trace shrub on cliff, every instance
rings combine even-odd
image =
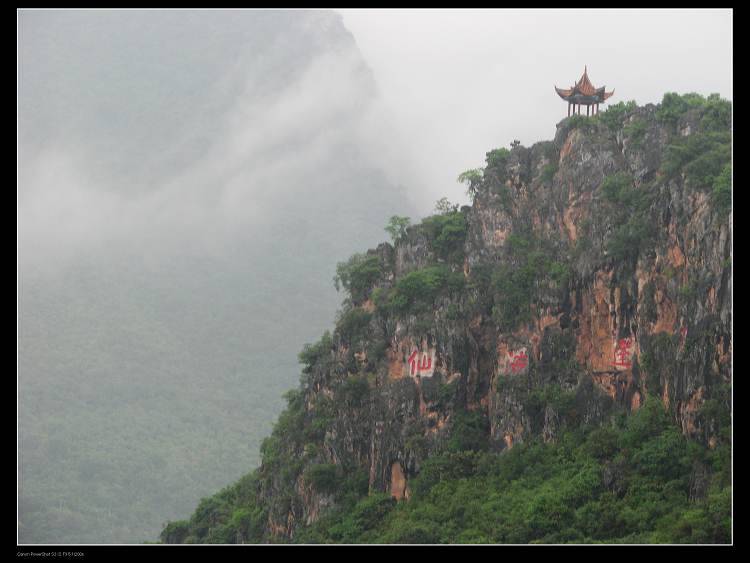
[[[508,236],[506,244],[512,259],[497,266],[492,273],[490,285],[493,297],[492,318],[504,332],[513,330],[521,323],[528,321],[531,317],[531,306],[538,284],[543,280],[553,281],[561,287],[567,283],[571,272],[566,265],[552,260],[542,241],[513,234]]]
[[[337,333],[348,343],[352,346],[359,347],[367,342],[367,328],[371,319],[372,314],[360,308],[355,307],[342,312],[337,319]]]
[[[508,159],[510,155],[510,151],[505,148],[494,149],[486,154],[486,160],[487,168],[494,168],[498,169],[503,170],[507,164]]]
[[[355,302],[359,302],[366,299],[370,290],[383,273],[378,255],[354,254],[348,261],[339,263],[336,269],[336,275],[334,278],[334,285],[337,291],[342,287],[349,292],[351,299]]]
[[[723,99],[717,94],[712,94],[705,99],[704,110],[701,120],[701,128],[704,130],[727,130],[731,128],[732,120],[732,105],[730,101]]]
[[[691,110],[698,112],[700,119],[700,129],[705,132],[727,131],[731,128],[732,114],[732,105],[730,101],[721,98],[719,94],[714,93],[706,97],[696,93],[692,93],[681,95],[674,93],[666,93],[657,108],[656,113],[657,120],[672,125],[676,125],[680,118]]]
[[[395,500],[386,494],[376,493],[362,499],[338,522],[329,527],[328,534],[331,540],[343,543],[358,543],[369,536],[369,532],[376,529],[386,516],[395,506]]]
[[[385,313],[406,314],[420,314],[424,306],[430,306],[440,293],[460,290],[464,284],[464,276],[459,272],[453,272],[447,265],[434,265],[410,272],[401,277],[391,290],[377,292],[374,300],[377,306]]]
[[[459,204],[454,204],[450,202],[447,197],[442,197],[437,201],[435,205],[435,209],[436,213],[441,214],[448,214],[457,212],[459,208]]]
[[[654,229],[649,216],[649,208],[653,201],[654,194],[650,191],[648,186],[634,187],[632,177],[625,173],[619,172],[604,178],[601,188],[603,198],[607,205],[606,211],[612,222],[613,231],[607,243],[607,253],[616,260],[632,266],[639,255],[653,241]]]
[[[460,211],[453,210],[446,213],[430,216],[424,219],[419,227],[426,237],[437,257],[444,260],[454,262],[462,260],[464,243],[466,238],[467,226],[465,215]]]
[[[170,522],[161,533],[160,538],[163,543],[171,544],[182,543],[188,535],[190,531],[190,523],[186,520],[180,520],[178,521]]]
[[[335,491],[341,478],[338,465],[325,463],[323,464],[316,464],[308,467],[305,472],[304,477],[313,487],[317,491],[325,493],[330,493]]]
[[[712,193],[713,202],[717,209],[722,213],[728,213],[731,208],[732,200],[732,175],[731,164],[727,163],[720,174],[714,179]]]
[[[626,102],[622,101],[616,104],[609,105],[605,111],[596,115],[594,119],[598,120],[612,131],[618,131],[622,126],[625,116],[636,108],[638,104],[633,100]]]
[[[492,318],[497,323],[501,330],[508,331],[515,329],[520,323],[529,320],[531,316],[530,306],[533,293],[533,285],[536,278],[536,273],[533,268],[525,267],[519,270],[507,265],[501,265],[493,272],[492,285],[495,295],[492,311]]]
[[[479,168],[464,171],[458,176],[457,180],[459,183],[463,183],[467,185],[467,196],[473,201],[477,194],[483,180],[484,170]]]
[[[684,173],[688,186],[695,189],[710,189],[716,179],[731,160],[731,133],[727,131],[700,131],[684,137],[677,138],[668,146],[662,163],[661,170],[666,177],[671,178]]]
[[[595,125],[597,123],[595,118],[583,115],[574,114],[562,121],[560,127],[564,139],[569,133],[575,129],[580,129],[584,131],[590,131]]]
[[[648,127],[647,123],[642,119],[635,119],[623,127],[623,134],[632,148],[639,148],[642,144],[644,138]]]
[[[551,184],[554,177],[558,170],[558,163],[551,163],[544,166],[540,175],[541,183],[547,184]]]
[[[342,402],[349,407],[358,407],[362,406],[370,391],[368,381],[365,376],[349,376],[336,388],[336,399]]]
[[[395,215],[390,218],[389,222],[385,228],[385,230],[390,236],[394,244],[405,238],[408,226],[409,226],[411,221],[409,217]]]
[[[305,344],[302,351],[298,355],[299,362],[303,365],[303,373],[308,374],[315,365],[329,358],[333,349],[333,340],[329,331],[326,331],[318,342],[313,344]]]
[[[675,125],[682,116],[691,109],[701,109],[707,106],[708,100],[700,94],[694,93],[689,93],[681,95],[674,92],[667,92],[663,97],[661,103],[657,105],[656,118],[661,122]],[[718,95],[712,95],[711,100],[717,99]]]
[[[638,195],[637,191],[633,189],[633,179],[629,174],[622,172],[617,172],[615,174],[605,177],[601,186],[602,195],[607,202],[614,204],[625,213],[627,213],[627,207],[631,206],[635,201]]]
[[[480,412],[459,411],[455,414],[450,438],[447,445],[449,451],[481,451],[486,450],[489,446],[488,438],[489,432],[489,422],[486,417]]]

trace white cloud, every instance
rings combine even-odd
[[[220,252],[225,242],[239,236],[251,237],[283,214],[278,205],[286,198],[303,195],[310,185],[320,186],[320,180],[337,161],[339,147],[352,143],[369,156],[371,165],[389,169],[386,152],[403,154],[392,147],[399,141],[387,133],[387,120],[378,114],[380,108],[370,96],[372,86],[356,51],[339,51],[320,56],[282,88],[259,96],[257,92],[257,76],[221,78],[226,84],[245,80],[245,85],[230,104],[206,151],[198,158],[187,163],[149,189],[135,189],[127,193],[116,187],[116,177],[109,182],[92,171],[101,155],[95,143],[78,146],[62,141],[40,151],[22,150],[19,169],[19,232],[23,260],[46,263],[53,257],[58,260],[107,245],[126,245],[152,254],[190,245],[197,252]],[[231,65],[227,73],[244,72],[241,66]],[[186,140],[174,138],[175,146]]]

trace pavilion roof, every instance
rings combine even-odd
[[[607,99],[613,95],[614,91],[609,92],[605,92],[605,87],[596,88],[591,82],[588,76],[586,66],[584,72],[580,79],[570,89],[562,89],[555,86],[555,90],[562,99],[567,99],[573,96],[596,97],[603,101]]]

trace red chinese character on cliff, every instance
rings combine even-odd
[[[516,374],[524,370],[528,365],[528,357],[524,348],[520,351],[512,354],[512,360],[510,364],[511,372],[512,374]]]
[[[418,352],[415,350],[408,359],[408,363],[410,364],[410,372],[412,376],[422,371],[429,371],[432,367],[432,361],[431,357],[423,353],[421,359],[417,360]]]
[[[631,338],[625,338],[618,341],[614,355],[615,357],[614,366],[621,369],[627,369],[631,368],[632,346],[633,343]]]

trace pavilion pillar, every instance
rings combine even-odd
[[[571,107],[571,106],[570,102],[569,102],[567,110],[567,116],[570,117]]]
[[[591,106],[587,104],[586,106],[587,108],[587,118],[589,115],[590,107]]]

